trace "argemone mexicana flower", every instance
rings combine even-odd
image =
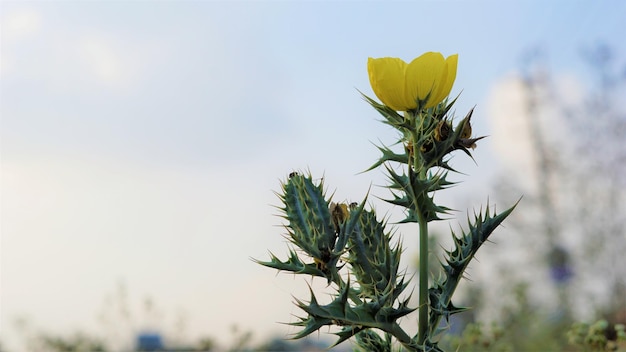
[[[428,52],[413,60],[409,64],[398,58],[368,58],[368,74],[373,91],[383,104],[397,111],[407,111],[418,107],[418,101],[422,102],[420,107],[427,108],[434,107],[449,95],[456,76],[458,54],[452,55],[445,59],[441,53],[433,52]]]

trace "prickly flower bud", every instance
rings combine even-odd
[[[471,138],[472,132],[471,119],[474,109],[472,108],[463,120],[461,120],[456,129],[461,129],[456,145],[457,148],[465,148],[465,149],[469,148],[473,149],[477,147],[475,142],[485,137],[484,136],[475,138]]]

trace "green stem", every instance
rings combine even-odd
[[[428,315],[429,311],[428,296],[428,277],[429,273],[428,268],[428,225],[423,213],[418,208],[417,210],[419,225],[419,296],[419,310],[418,333],[418,344],[422,345],[425,341],[428,329]]]
[[[413,342],[409,336],[397,323],[394,323],[389,331],[385,331],[397,338],[398,340],[407,350],[411,351],[415,350],[415,345],[414,347]]]

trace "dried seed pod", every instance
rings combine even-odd
[[[413,143],[410,141],[409,140],[405,146],[405,150],[407,154],[409,157],[410,159],[413,155],[414,151]]]
[[[437,141],[442,141],[448,138],[452,129],[451,125],[450,125],[447,121],[443,120],[439,122],[434,131],[434,139]]]
[[[460,136],[461,139],[467,139],[471,138],[472,133],[472,129],[471,124],[469,118],[464,125],[461,133]]]
[[[332,202],[330,206],[330,211],[332,220],[336,233],[340,232],[341,223],[342,225],[349,216],[348,205],[341,203],[336,203]]]

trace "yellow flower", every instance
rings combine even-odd
[[[398,58],[368,58],[368,74],[373,91],[383,104],[397,111],[407,111],[418,107],[418,101],[422,101],[422,108],[434,107],[449,95],[456,76],[458,54],[452,55],[445,59],[441,53],[428,52],[415,59],[409,64]]]

